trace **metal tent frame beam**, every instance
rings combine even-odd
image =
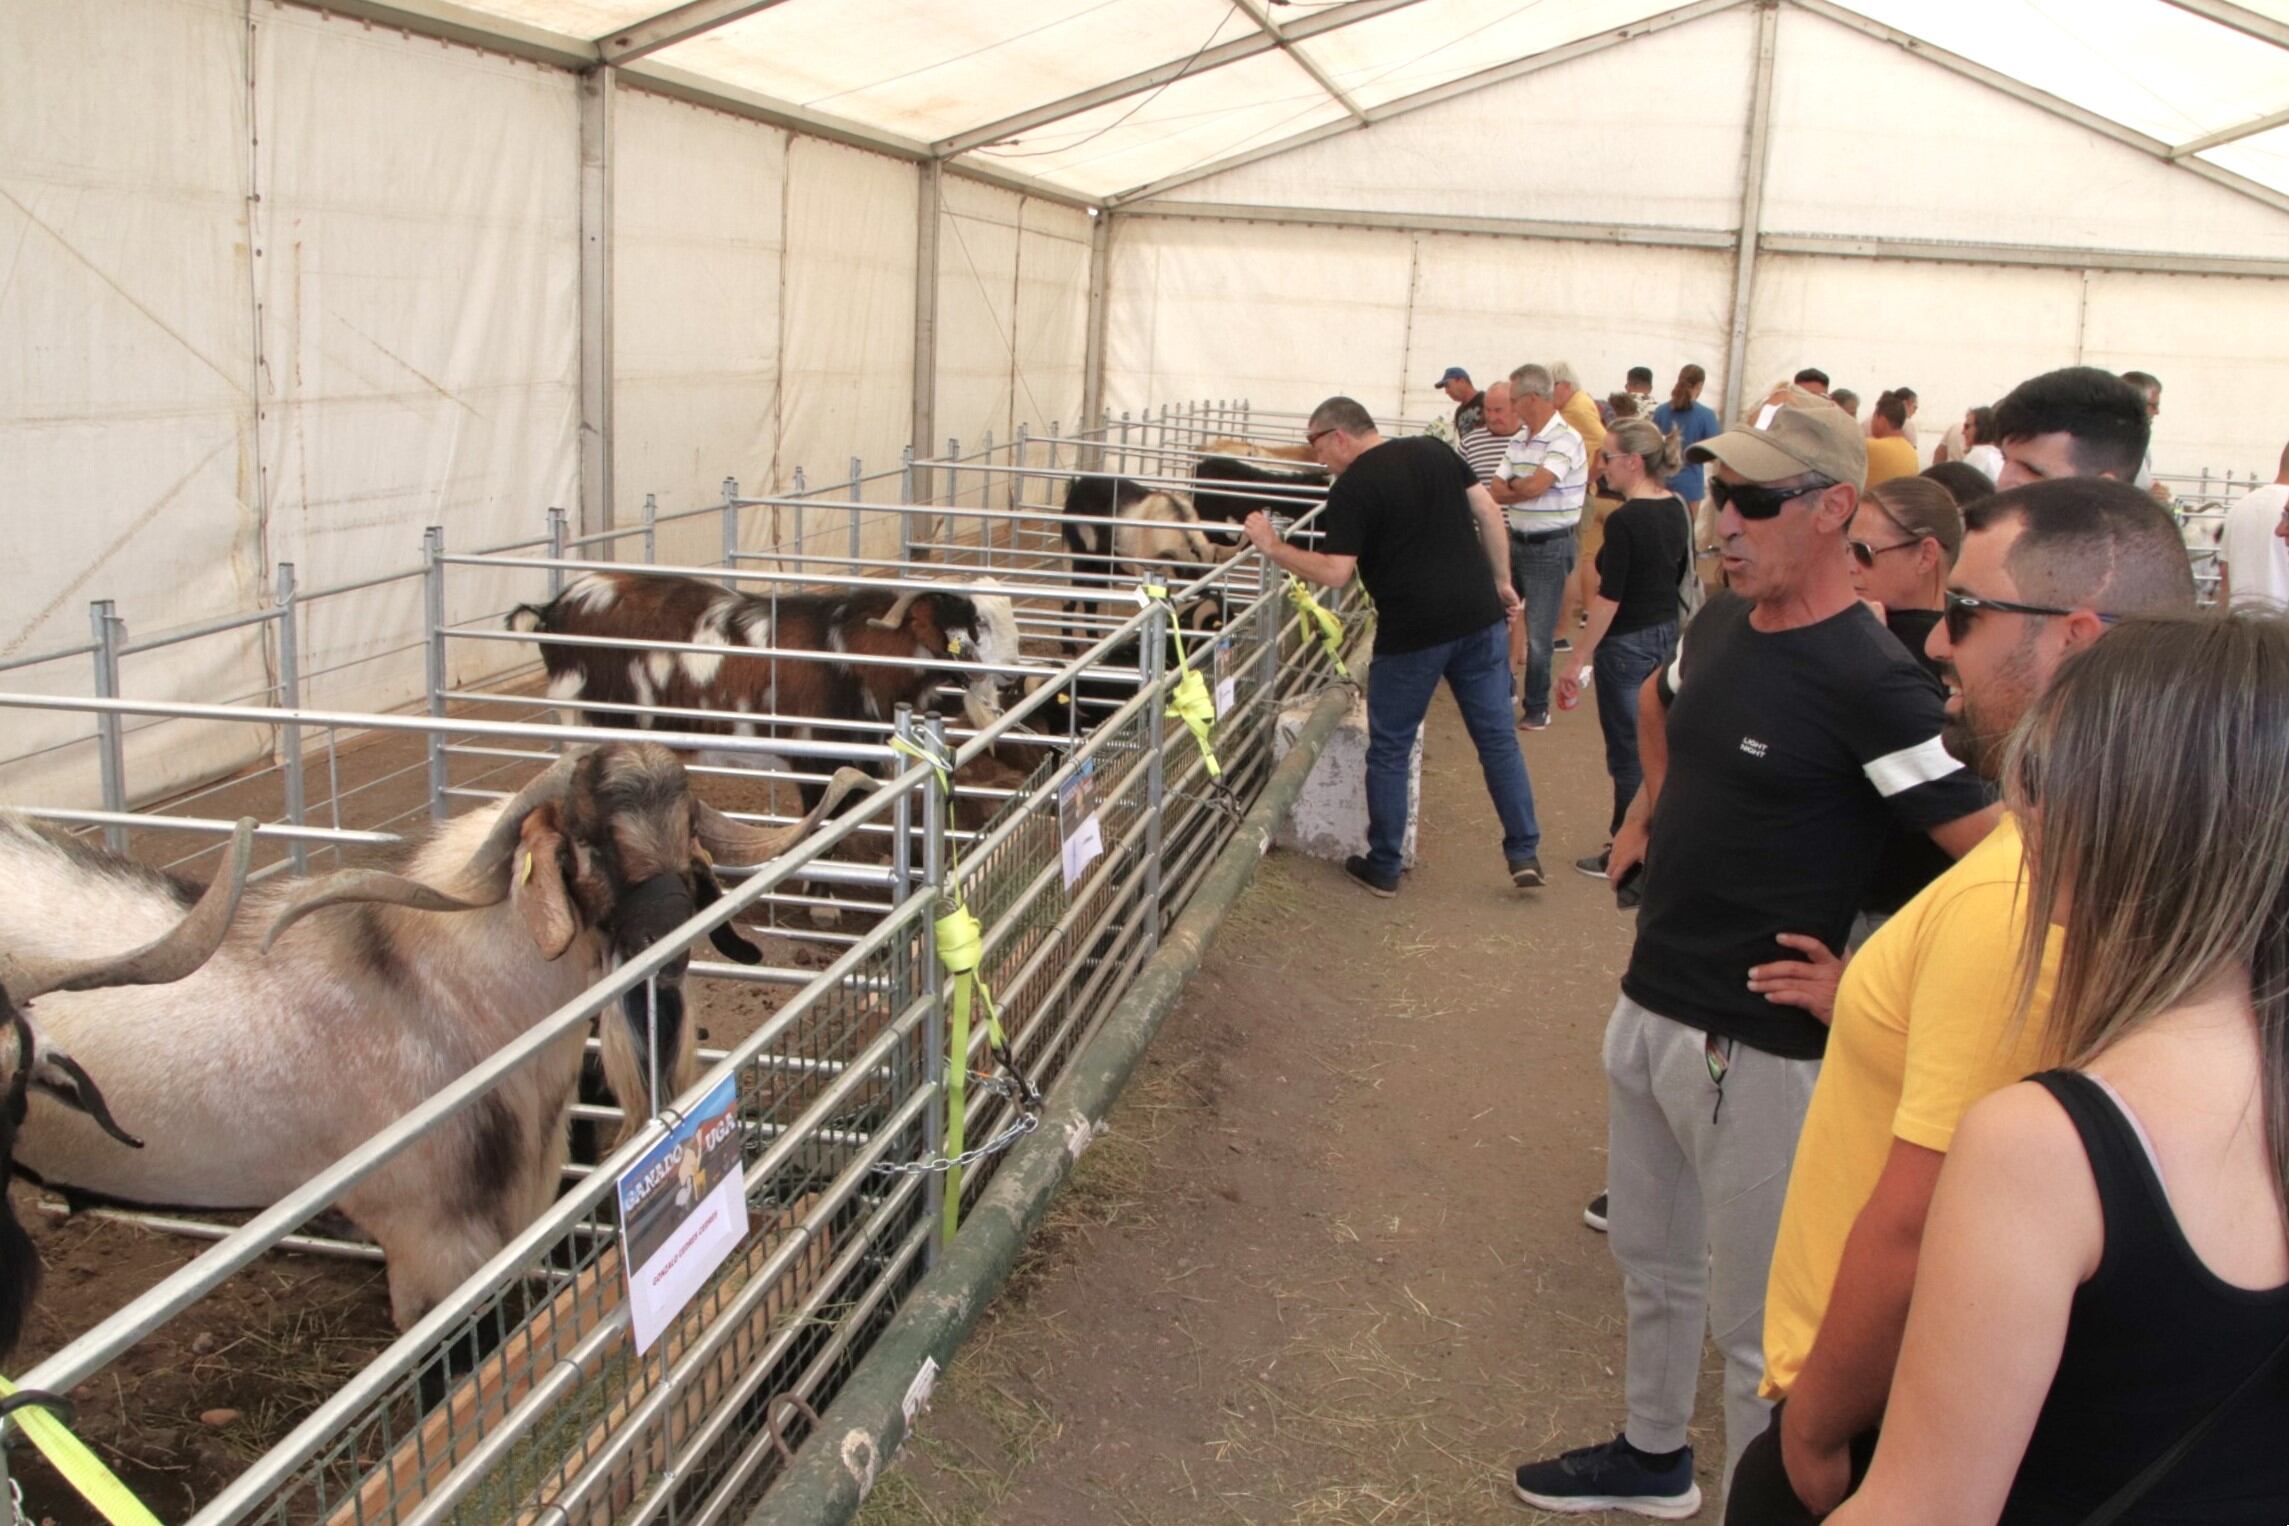
[[[1618,28],[1595,34],[1504,65],[1500,65],[1363,110],[1359,120],[1329,123],[1116,193],[1104,199],[1105,206],[1125,208],[1222,173],[1368,127],[1558,65],[1605,51],[1613,46],[1734,9],[1751,0],[1698,0]]]
[[[1760,233],[1762,196],[1769,160],[1771,106],[1778,31],[1778,0],[1758,0],[1752,70],[1751,106],[1744,143],[1736,255],[1724,385],[1728,417],[1740,415],[1747,402],[1744,373],[1753,306]]]
[[[1312,59],[1284,36],[1259,7],[1257,0],[1231,0],[1264,34],[1272,38],[1280,50],[1300,68],[1336,103],[1361,125],[1366,125],[1366,115],[1352,98]]]
[[[622,65],[703,34],[728,23],[772,8],[785,0],[692,0],[595,40],[603,63]]]
[[[1214,46],[1187,58],[1173,60],[963,132],[930,145],[936,157],[949,158],[1185,78],[1193,77],[1415,4],[1420,0],[1345,0],[1298,21],[1285,29],[1260,29],[1256,34]]]
[[[1891,27],[1824,0],[1787,0],[1797,8],[1908,52],[2038,109],[2283,212],[2289,212],[2289,196],[2199,159],[2175,157],[2169,144]],[[2201,0],[2201,10],[2239,10]],[[2168,0],[2187,9],[2196,9],[2195,0]]]
[[[2289,25],[2225,0],[2164,0],[2174,7],[2278,47],[2289,49]]]
[[[2176,146],[2170,152],[2169,156],[2174,162],[2284,125],[2289,125],[2289,107],[2275,112]]]
[[[1365,211],[1262,205],[1155,200],[1120,209],[1121,218],[1251,222],[1357,229],[1385,229],[1398,232],[1432,232],[1730,251],[1737,245],[1732,231],[1668,226]]]

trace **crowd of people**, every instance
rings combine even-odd
[[[1312,550],[1256,517],[1247,533],[1280,566],[1323,585],[1365,581],[1379,622],[1368,681],[1370,850],[1346,870],[1378,895],[1401,891],[1407,760],[1442,675],[1459,702],[1499,816],[1510,883],[1540,886],[1539,829],[1510,707],[1529,730],[1594,690],[1612,791],[1609,844],[1578,863],[1638,908],[1635,940],[1604,1035],[1609,1185],[1585,1213],[1620,1265],[1627,1342],[1617,1435],[1515,1468],[1515,1494],[1539,1509],[1688,1518],[1704,1506],[1689,1435],[1706,1341],[1724,1358],[1723,1518],[1730,1523],[2289,1521],[2289,850],[2289,464],[2226,516],[2218,608],[2202,612],[2181,527],[2148,487],[2159,382],[2077,366],[2031,378],[1950,430],[1943,462],[1916,471],[1911,389],[1886,389],[1863,425],[1811,368],[1721,425],[1691,365],[1656,405],[1644,367],[1600,410],[1559,362],[1522,365],[1484,393],[1450,371],[1460,443],[1382,436],[1358,402],[1332,397],[1310,419],[1311,448],[1336,475]],[[1574,600],[1583,620],[1553,680]]]

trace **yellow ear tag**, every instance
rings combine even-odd
[[[531,850],[527,850],[522,857],[522,864],[520,876],[520,883],[530,884],[534,869],[534,857]]]
[[[948,640],[948,651],[950,656],[961,657],[964,645],[962,639],[957,635],[949,635]]]

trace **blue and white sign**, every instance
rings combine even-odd
[[[632,1327],[638,1352],[646,1352],[683,1307],[746,1236],[748,1228],[735,1081],[727,1078],[674,1131],[623,1173],[618,1182],[622,1260],[626,1273]]]

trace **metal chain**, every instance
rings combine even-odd
[[[876,1173],[888,1176],[909,1176],[940,1173],[971,1166],[1009,1147],[1038,1128],[1041,1118],[1037,1111],[1021,1110],[1016,1118],[990,1139],[955,1156],[908,1162],[879,1162],[872,1168]],[[1022,1106],[1022,1093],[1018,1084],[1004,1077],[981,1075],[972,1071],[971,1078],[978,1090],[1006,1098]]]

